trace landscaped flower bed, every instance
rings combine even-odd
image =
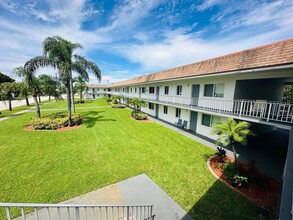
[[[249,165],[238,162],[237,163],[238,176],[243,177],[247,177],[247,181],[243,181],[243,183],[239,185],[235,184],[232,178],[227,177],[227,171],[228,170],[224,171],[228,164],[233,164],[233,158],[227,156],[223,162],[222,158],[219,156],[215,156],[209,160],[209,167],[213,174],[227,184],[232,188],[240,192],[249,198],[262,207],[272,211],[276,210],[279,193],[280,186],[280,182],[277,180],[257,170],[252,161]]]
[[[68,126],[68,114],[64,112],[56,112],[58,113],[53,113],[49,115],[44,116],[40,118],[34,117],[36,118],[32,118],[30,124],[33,128],[35,130],[55,130],[59,128],[69,127]],[[80,125],[82,122],[82,117],[78,114],[74,114],[76,113],[72,114],[72,126]]]

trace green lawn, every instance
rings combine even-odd
[[[26,113],[4,121],[0,123],[0,201],[7,202],[57,203],[62,201],[145,172],[150,177],[187,211],[196,219],[265,219],[266,213],[255,205],[216,180],[207,169],[206,162],[207,158],[215,152],[211,149],[184,136],[155,123],[145,123],[129,119],[130,111],[126,109],[112,109],[106,106],[105,100],[94,101],[76,105],[78,112],[85,117],[84,124],[81,128],[68,131],[23,131],[23,127],[28,124],[31,117],[35,116],[35,112]],[[56,102],[42,106],[43,114],[51,113],[50,109],[62,108],[66,107],[66,102]],[[0,219],[4,219],[4,210],[0,211]]]

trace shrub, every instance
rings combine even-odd
[[[133,117],[137,120],[143,120],[147,119],[148,115],[138,111],[133,111],[132,113],[132,117]]]
[[[119,104],[111,103],[111,107],[114,108],[125,108],[125,105],[123,104]]]
[[[81,99],[83,100],[76,100],[75,99],[74,104],[81,104],[85,103],[85,100]]]
[[[54,130],[58,128],[67,127],[68,125],[68,114],[64,112],[58,112],[39,118],[32,118],[30,123],[36,131],[37,130]],[[75,125],[80,125],[82,122],[82,117],[78,114],[72,114],[72,124]]]
[[[227,162],[223,164],[223,172],[226,177],[231,180],[232,180],[235,175],[238,175],[237,165],[236,167],[235,163],[234,163]]]
[[[248,184],[248,178],[244,176],[235,175],[232,180],[232,184],[235,186],[242,186],[246,184]]]
[[[226,150],[220,147],[217,147],[218,152],[216,154],[219,158],[221,163],[225,162],[226,156]]]
[[[108,103],[112,102],[112,99],[110,98],[106,98],[106,102]]]

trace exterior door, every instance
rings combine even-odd
[[[93,99],[95,99],[95,94],[93,94]]]
[[[196,85],[192,85],[192,93],[191,97],[192,97],[191,105],[194,106],[198,106],[198,101],[199,95],[200,85],[198,84],[194,84]]]
[[[156,88],[156,99],[158,102],[159,98],[159,93],[160,87],[158,85]]]
[[[155,104],[156,106],[155,113],[155,117],[158,118],[159,114],[159,104]]]
[[[198,113],[193,111],[191,111],[190,124],[190,130],[194,132],[196,132],[197,123],[197,119]]]

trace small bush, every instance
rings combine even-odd
[[[125,108],[125,105],[123,104],[117,104],[111,103],[111,107],[114,108]]]
[[[133,117],[137,120],[146,120],[148,116],[148,115],[138,111],[133,111],[132,113],[132,117]]]
[[[248,184],[248,178],[244,176],[235,175],[232,180],[232,184],[235,186],[242,186],[246,184]]]
[[[225,162],[226,156],[227,158],[226,154],[226,150],[220,147],[217,147],[218,152],[216,154],[219,158],[221,163]]]
[[[36,131],[37,130],[54,130],[58,128],[67,127],[68,125],[68,114],[64,112],[58,112],[39,118],[32,118],[30,123]],[[72,124],[75,125],[80,125],[82,122],[82,117],[78,114],[72,114]]]
[[[106,98],[106,102],[108,103],[112,102],[112,99],[110,98]]]
[[[232,180],[235,175],[239,175],[238,174],[237,166],[233,163],[227,162],[223,164],[223,172],[226,177],[231,180]]]
[[[74,104],[84,104],[85,102],[85,100],[81,99],[83,100],[76,100],[75,99]]]

